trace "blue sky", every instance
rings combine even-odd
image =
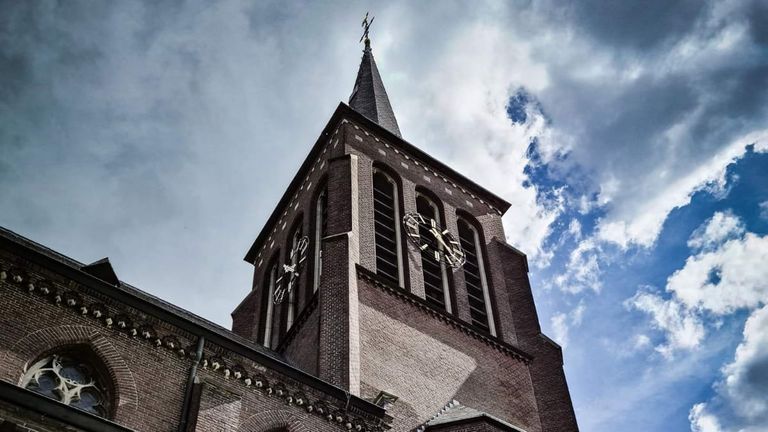
[[[507,241],[529,254],[534,292],[544,330],[564,346],[566,370],[580,426],[585,431],[766,431],[768,427],[768,163],[768,6],[764,1],[484,2],[217,2],[189,1],[153,2],[1,2],[0,10],[0,224],[86,263],[109,255],[121,279],[228,327],[229,313],[250,288],[251,267],[241,259],[338,102],[348,98],[360,59],[359,20],[368,9],[377,17],[372,32],[374,53],[405,138],[513,203],[505,218]]]

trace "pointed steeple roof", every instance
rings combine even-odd
[[[401,133],[373,56],[369,41],[366,36],[364,51],[354,88],[349,100],[349,106],[359,113],[400,137]]]

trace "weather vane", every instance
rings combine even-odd
[[[361,26],[362,26],[364,30],[363,34],[360,39],[360,42],[365,41],[366,46],[370,44],[369,33],[370,26],[371,26],[375,18],[376,17],[372,17],[369,22],[368,18],[369,14],[367,11],[366,14],[362,22]]]

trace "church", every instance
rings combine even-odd
[[[372,53],[366,18],[362,60],[350,99],[336,108],[244,258],[253,268],[253,283],[233,311],[230,331],[121,281],[107,258],[87,265],[0,227],[0,431],[275,432],[345,431],[371,432],[484,431],[570,432],[578,429],[563,369],[561,348],[541,331],[529,282],[526,255],[506,243],[502,218],[511,204],[409,143],[402,135]]]

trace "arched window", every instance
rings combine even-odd
[[[278,261],[279,253],[276,253],[265,273],[263,285],[264,290],[262,300],[261,333],[263,346],[271,348],[271,342],[274,311],[274,304],[273,300],[276,287],[276,282],[278,275]]]
[[[99,373],[92,355],[84,355],[79,350],[71,349],[55,352],[40,359],[27,370],[21,381],[21,387],[59,401],[65,404],[102,417],[108,417],[111,409],[111,404],[109,388],[103,374]]]
[[[442,245],[438,243],[434,236],[430,234],[428,228],[423,225],[419,225],[420,237],[422,242],[431,242],[430,248],[421,249],[421,259],[426,301],[437,308],[445,310],[450,313],[452,311],[448,281],[448,274],[446,268],[445,262],[436,260],[434,255],[431,251],[444,249]],[[425,220],[433,220],[440,224],[441,222],[440,212],[436,203],[432,200],[423,194],[418,193],[416,200],[417,211]]]
[[[314,260],[313,283],[313,292],[317,291],[320,285],[320,278],[322,274],[322,239],[327,236],[327,187],[323,186],[316,200],[314,209],[315,213],[314,228]]]
[[[404,278],[400,238],[400,215],[397,183],[393,178],[379,169],[375,168],[373,176],[374,220],[375,247],[376,253],[376,273],[394,281],[400,286],[404,286]]]
[[[297,304],[299,284],[300,279],[287,278],[287,300],[284,331],[288,331],[291,327],[296,316],[297,310]],[[297,221],[290,237],[290,244],[288,250],[289,257],[291,266],[296,266],[300,258],[300,254],[298,253],[291,255],[292,251],[296,250],[302,237],[302,217],[300,216]]]
[[[466,261],[463,268],[472,324],[477,327],[490,333],[496,335],[488,285],[484,267],[483,249],[478,231],[473,224],[460,217],[458,223],[459,240],[466,257]]]

